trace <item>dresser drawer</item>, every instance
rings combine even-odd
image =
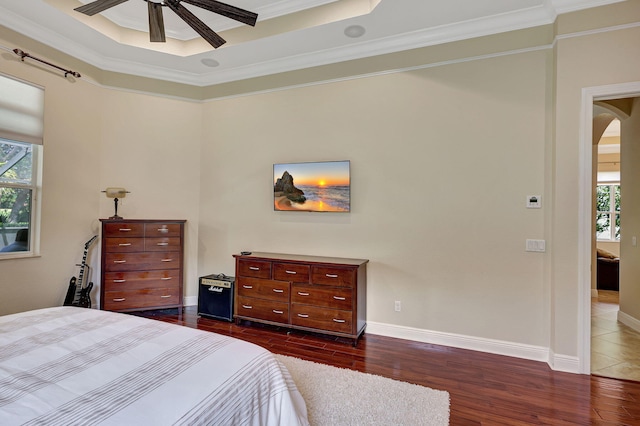
[[[105,291],[126,290],[149,288],[156,287],[161,288],[178,287],[180,283],[180,270],[176,269],[170,270],[143,271],[125,272],[108,272],[104,274],[104,281]]]
[[[236,315],[246,317],[281,323],[289,323],[289,303],[239,296],[236,305]]]
[[[248,260],[238,260],[237,270],[238,276],[261,278],[267,279],[271,278],[271,262]]]
[[[105,310],[121,310],[156,307],[159,307],[178,304],[180,299],[179,290],[178,286],[169,288],[156,288],[133,290],[111,291],[105,291],[103,305]]]
[[[356,270],[343,268],[319,266],[312,266],[311,273],[312,271],[311,283],[316,284],[338,286],[349,287],[353,287],[356,280]]]
[[[295,264],[277,263],[273,263],[273,279],[281,281],[295,282],[308,283],[310,275],[310,266],[308,265]]]
[[[104,246],[106,252],[138,252],[144,250],[144,238],[127,238],[109,237],[105,239]]]
[[[181,225],[176,223],[147,223],[144,227],[144,233],[145,237],[181,237]]]
[[[103,254],[104,258],[105,272],[147,270],[181,269],[181,265],[180,252],[144,252],[142,253],[109,253]]]
[[[291,303],[297,303],[332,308],[340,310],[352,310],[353,306],[352,293],[352,289],[343,287],[309,286],[294,284],[291,293]]]
[[[297,326],[344,333],[352,333],[352,311],[347,311],[323,308],[306,305],[291,304],[291,324]]]
[[[144,247],[144,251],[181,251],[181,239],[178,237],[167,237],[157,238],[145,238]]]
[[[144,237],[144,223],[136,223],[118,222],[116,223],[105,223],[103,229],[103,237]]]
[[[263,299],[282,301],[288,303],[290,291],[289,288],[289,283],[270,280],[265,280],[254,278],[242,277],[238,277],[237,281],[238,295]]]

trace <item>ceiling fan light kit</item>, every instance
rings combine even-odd
[[[258,16],[257,14],[243,9],[214,0],[163,0],[162,3],[149,0],[142,0],[148,2],[149,33],[151,42],[166,42],[163,13],[162,7],[168,7],[204,39],[215,48],[222,46],[226,41],[180,3],[187,3],[251,26],[255,26]],[[129,0],[96,0],[73,9],[90,17]]]

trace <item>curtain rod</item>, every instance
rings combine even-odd
[[[20,59],[24,62],[25,57],[30,58],[37,61],[64,72],[65,79],[69,74],[77,78],[81,77],[80,73],[74,71],[68,70],[56,65],[46,61],[33,56],[17,48],[12,51],[22,58]]]

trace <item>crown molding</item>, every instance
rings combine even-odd
[[[620,2],[627,1],[625,0],[551,0],[551,7],[559,14],[567,13],[589,8],[597,7]]]
[[[201,73],[188,72],[143,62],[145,57],[160,53],[144,51],[142,55],[131,55],[135,60],[118,59],[112,54],[99,54],[78,42],[61,35],[22,16],[0,7],[0,24],[35,40],[46,40],[45,44],[102,70],[202,87],[336,63],[408,50],[550,24],[554,22],[559,13],[623,1],[624,0],[552,0],[535,7],[457,23],[424,29],[387,37],[351,43],[345,46],[306,52],[242,66],[208,69]],[[326,25],[331,30],[342,31],[344,21]],[[296,35],[297,40],[302,36],[300,30]],[[327,0],[313,0],[325,4]],[[105,37],[100,34],[93,37]],[[286,42],[286,36],[280,36]],[[125,46],[130,49],[136,48]]]

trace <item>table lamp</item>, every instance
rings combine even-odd
[[[124,188],[110,187],[103,191],[108,198],[114,198],[115,215],[108,218],[111,219],[122,219],[124,217],[118,216],[117,212],[118,208],[118,199],[125,198],[127,193],[131,193]]]

